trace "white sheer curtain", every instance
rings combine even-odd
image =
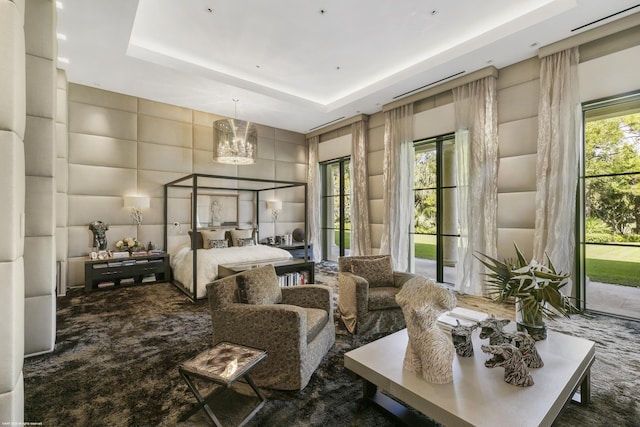
[[[536,177],[536,216],[534,242],[534,258],[542,263],[546,251],[557,270],[567,273],[573,272],[575,248],[575,210],[578,169],[579,144],[581,122],[578,74],[577,70],[579,54],[576,47],[542,58],[540,70],[540,96],[538,112],[538,127]],[[567,293],[573,289],[565,289]]]
[[[369,202],[368,187],[368,170],[367,166],[368,148],[367,128],[365,121],[359,121],[352,124],[351,178],[351,188],[350,192],[351,196],[351,215],[350,256],[365,255],[371,254],[371,244],[368,203]]]
[[[413,133],[413,105],[409,104],[385,112],[384,155],[383,176],[384,207],[383,228],[381,242],[380,253],[391,255],[394,269],[398,271],[408,271],[409,265],[409,229],[414,211],[413,194],[413,166],[414,162]]]
[[[473,257],[478,251],[495,258],[497,251],[497,186],[498,152],[496,78],[489,76],[454,89],[453,92],[456,121],[456,145],[458,189],[458,213],[460,232],[458,251],[457,277],[455,289],[462,294],[484,295],[484,289],[481,264]]]
[[[318,160],[318,150],[319,136],[313,136],[308,141],[308,169],[307,192],[307,223],[309,230],[309,241],[313,248],[313,259],[317,262],[322,260],[321,231],[321,191],[320,168]]]

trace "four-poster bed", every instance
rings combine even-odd
[[[172,283],[194,300],[206,297],[206,284],[218,277],[218,265],[223,264],[244,262],[261,263],[286,260],[292,256],[289,252],[279,248],[260,244],[260,195],[267,191],[302,188],[304,195],[304,218],[300,222],[304,223],[304,240],[308,242],[307,215],[307,184],[303,182],[286,181],[202,174],[191,174],[164,184],[164,246],[171,255]],[[169,251],[169,227],[168,210],[171,199],[170,191],[185,191],[191,189],[190,243]],[[250,223],[243,226],[239,220],[241,206],[239,195],[244,193],[252,193],[254,214]],[[304,261],[308,260],[309,254],[305,243],[304,248]],[[213,194],[206,194],[207,198],[198,197],[207,191],[218,192]],[[183,192],[180,198],[186,198]],[[246,226],[250,226],[250,233]]]

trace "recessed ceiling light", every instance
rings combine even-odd
[[[326,10],[324,9],[320,9],[319,12],[319,14],[324,15],[326,12]]]
[[[433,16],[434,16],[438,14],[439,13],[438,10],[433,10],[429,13]]]
[[[256,65],[256,68],[260,68],[260,65]]]
[[[67,64],[69,63],[69,59],[65,57],[58,57],[57,60],[59,63],[63,63]]]
[[[57,39],[60,40],[67,40],[67,39],[66,35],[61,33],[57,33]]]
[[[336,70],[340,70],[340,66],[336,66]]]
[[[538,43],[536,42],[533,43],[529,46],[532,47],[532,48],[538,46]]]
[[[209,13],[213,13],[213,8],[206,8],[206,11]]]
[[[56,8],[62,10],[60,9],[64,9],[64,5],[63,5],[62,1],[56,1]]]

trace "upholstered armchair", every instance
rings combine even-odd
[[[338,257],[338,283],[339,287],[338,304],[341,318],[345,326],[350,333],[361,335],[369,335],[375,333],[392,333],[405,327],[405,320],[401,309],[397,303],[395,296],[401,290],[404,283],[415,275],[411,273],[393,272],[390,256],[386,255],[362,256]]]
[[[328,286],[314,285],[305,285],[290,287],[280,287],[273,266],[268,266],[252,269],[217,280],[207,285],[207,292],[211,313],[213,332],[213,344],[225,341],[266,350],[268,357],[251,371],[252,379],[258,386],[283,390],[302,390],[308,383],[311,376],[335,341],[331,290]]]

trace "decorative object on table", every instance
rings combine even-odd
[[[221,202],[215,199],[212,199],[210,203],[210,217],[212,220],[212,226],[220,226],[221,222],[222,214],[222,206]]]
[[[481,321],[479,325],[480,327],[480,332],[479,337],[482,339],[489,339],[489,345],[496,345],[509,342],[505,332],[503,332],[503,328],[510,323],[510,319],[496,319],[494,315],[492,315],[487,318]]]
[[[120,251],[125,251],[131,253],[140,251],[144,249],[140,242],[134,237],[126,237],[116,243],[116,248]]]
[[[297,242],[303,242],[305,241],[305,237],[303,229],[299,228],[297,228],[293,230],[292,235],[294,241]]]
[[[472,357],[474,352],[473,347],[472,338],[471,336],[473,331],[480,325],[477,323],[470,325],[462,325],[458,319],[456,319],[457,325],[452,328],[451,333],[455,349],[457,354],[462,357]]]
[[[150,208],[150,198],[146,196],[125,196],[123,199],[123,204],[126,209],[127,206],[130,210],[130,215],[134,223],[138,226],[142,224],[142,208]]]
[[[402,288],[396,295],[396,300],[402,310],[407,327],[408,341],[403,364],[404,369],[422,376],[428,382],[439,384],[447,383],[453,381],[453,359],[455,351],[453,343],[437,324],[438,315],[446,311],[451,310],[456,306],[457,300],[453,293],[445,287],[436,284],[427,278],[418,276],[407,281]]]
[[[282,201],[276,200],[267,200],[266,205],[267,209],[271,209],[272,213],[273,227],[274,235],[276,232],[276,225],[278,217],[279,214],[282,209]],[[276,244],[280,244],[277,241],[278,236],[276,236]]]
[[[93,247],[97,248],[99,251],[106,250],[107,246],[106,232],[109,228],[109,225],[99,220],[90,223],[89,228],[93,234]]]
[[[155,247],[152,243],[153,242],[149,241],[147,247],[147,251],[152,251],[156,248]]]
[[[558,316],[568,317],[572,314],[584,314],[571,301],[571,297],[562,294],[561,290],[568,282],[570,275],[563,274],[556,271],[549,257],[545,253],[547,260],[547,265],[539,263],[535,260],[527,261],[518,246],[514,243],[517,257],[513,260],[507,260],[503,262],[480,253],[484,259],[477,257],[492,273],[488,273],[487,287],[490,296],[499,303],[514,297],[516,305],[516,321],[518,330],[526,330],[537,340],[546,339],[546,326],[543,321],[544,317],[552,318]]]
[[[532,377],[529,373],[520,350],[513,345],[508,343],[504,343],[497,345],[481,345],[483,352],[491,354],[493,357],[485,362],[485,366],[489,368],[498,367],[504,367],[505,371],[503,380],[509,384],[521,387],[533,386],[534,382]]]
[[[526,332],[517,331],[517,332],[506,334],[506,337],[510,340],[512,344],[516,346],[521,353],[526,366],[530,368],[540,368],[544,366],[544,363],[535,346],[536,340]]]

